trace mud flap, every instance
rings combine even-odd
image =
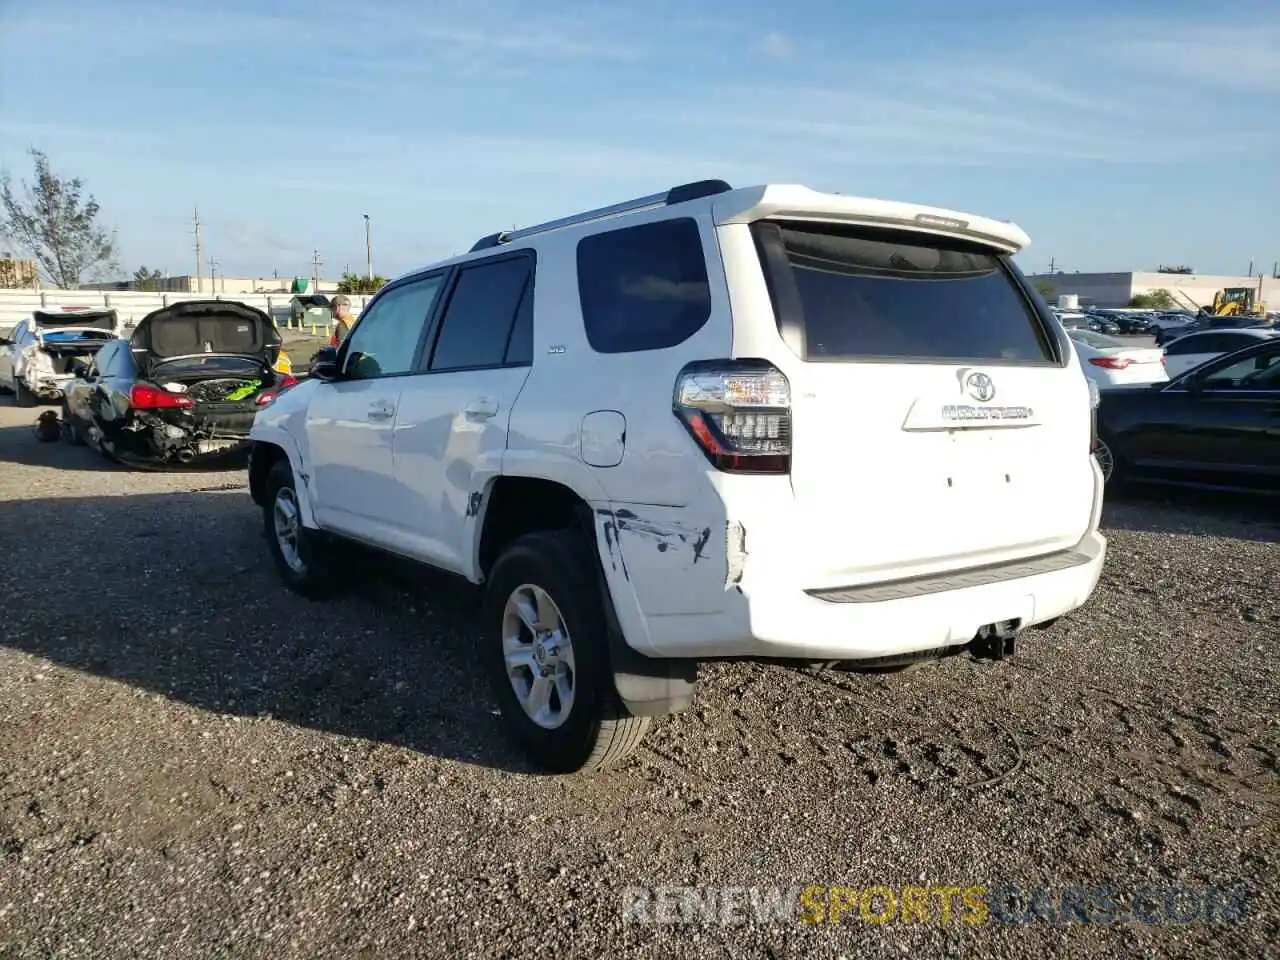
[[[610,663],[616,691],[623,705],[631,716],[661,716],[683,711],[691,707],[695,694],[698,664],[696,660],[669,658],[649,658],[635,651],[625,641],[596,547],[594,517],[587,507],[580,515],[582,529],[592,545],[592,555],[596,557],[595,574],[604,607]]]

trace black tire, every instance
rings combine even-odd
[[[537,765],[553,773],[592,771],[616,765],[635,751],[649,727],[651,718],[630,716],[618,698],[609,661],[607,626],[604,603],[593,565],[597,562],[580,535],[573,531],[559,530],[525,535],[506,547],[489,575],[484,601],[482,661],[509,732]],[[535,723],[522,707],[507,673],[502,641],[504,612],[508,600],[521,585],[534,585],[547,593],[558,608],[572,644],[574,661],[573,702],[563,723],[552,730]]]
[[[29,408],[37,405],[39,400],[36,394],[29,390],[21,380],[15,379],[15,401],[17,406]]]
[[[301,569],[295,568],[285,556],[278,536],[276,505],[279,498],[291,498],[296,507],[297,497],[293,475],[288,460],[280,460],[272,468],[267,478],[263,503],[264,530],[273,561],[283,581],[290,590],[311,600],[327,600],[341,592],[342,581],[337,575],[332,560],[332,551],[322,534],[298,523],[296,540],[298,557],[301,562]]]

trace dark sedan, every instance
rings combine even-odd
[[[1271,338],[1211,361],[1167,382],[1145,387],[1120,387],[1102,391],[1098,415],[1098,459],[1109,481],[1126,480],[1280,493],[1280,338]]]
[[[63,434],[70,443],[88,443],[110,458],[140,466],[212,459],[249,450],[248,436],[257,411],[297,381],[273,369],[280,352],[280,337],[271,319],[260,310],[238,303],[223,301],[190,301],[165,307],[140,320],[129,339],[110,340],[64,391]]]

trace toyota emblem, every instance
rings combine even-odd
[[[988,402],[995,397],[995,389],[992,379],[986,373],[971,373],[966,379],[965,386],[969,395],[979,402]]]

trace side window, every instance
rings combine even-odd
[[[1176,340],[1165,349],[1166,355],[1173,356],[1180,356],[1214,352],[1209,341],[1217,339],[1211,336],[1202,337],[1198,336],[1190,336]]]
[[[1230,364],[1215,371],[1203,379],[1204,388],[1215,390],[1228,389],[1272,390],[1280,386],[1280,353],[1275,352],[1257,354]]]
[[[119,342],[110,342],[99,350],[97,354],[90,362],[90,372],[95,373],[99,376],[106,377],[115,375],[115,368],[120,365],[114,362],[119,350]]]
[[[533,348],[533,313],[535,286],[535,276],[530,276],[522,295],[506,350],[505,361],[506,366],[526,366],[532,364]]]
[[[365,379],[411,372],[414,368],[421,334],[447,274],[441,273],[405,284],[384,293],[365,309],[344,341],[345,357],[345,376],[351,379]]]
[[[441,322],[441,328],[430,362],[431,371],[462,370],[500,366],[504,364],[509,341],[525,288],[531,278],[533,262],[526,254],[467,266],[461,269]]]
[[[710,316],[711,303],[707,270],[696,220],[680,218],[614,230],[582,238],[577,247],[578,285],[586,335],[591,347],[599,353],[623,353],[671,348],[683,342],[701,329]]]

